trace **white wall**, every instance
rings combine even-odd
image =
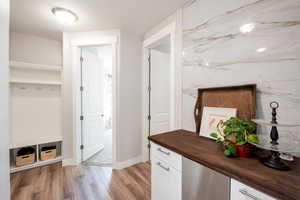
[[[119,133],[117,133],[117,142],[118,148],[117,157],[117,161],[124,161],[136,157],[141,156],[141,131],[142,133],[141,124],[141,70],[141,51],[142,43],[139,37],[124,30],[121,33],[121,47],[120,76],[120,86],[119,90],[120,92],[119,109],[120,113],[119,122]]]
[[[71,55],[72,50],[71,46],[69,43],[70,37],[68,34],[64,34],[63,37],[63,60],[62,83],[62,103],[63,107],[62,111],[63,135],[63,156],[64,162],[71,162],[69,163],[62,163],[65,164],[70,164],[74,163],[73,154],[74,149],[73,148],[73,138],[75,135],[75,131],[73,128],[73,123],[74,117],[72,116],[76,113],[72,111],[74,107],[73,102],[73,93],[72,76],[73,72],[72,65],[72,53]]]
[[[10,32],[10,60],[25,62],[37,64],[42,64],[60,66],[62,65],[62,42],[37,36],[33,35],[14,32]]]
[[[10,200],[10,191],[9,168],[9,153],[8,149],[9,143],[9,113],[8,109],[9,105],[8,100],[8,71],[9,49],[9,0],[2,0],[0,3],[0,23],[1,25],[0,38],[0,92],[1,96],[0,101],[0,130],[1,130],[0,134],[1,138],[0,143],[0,191],[1,199],[6,200]]]

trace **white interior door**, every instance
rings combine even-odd
[[[171,77],[170,54],[153,49],[151,51],[151,86],[150,109],[150,113],[151,117],[150,124],[150,135],[152,135],[168,131],[171,129],[170,124],[170,118],[171,102],[170,104],[171,96],[171,90],[170,83]]]
[[[103,65],[102,61],[98,57],[97,52],[91,50],[91,49],[87,47],[82,49],[82,55],[83,59],[82,68],[82,83],[83,87],[82,98],[82,114],[84,118],[82,124],[82,142],[84,146],[83,153],[83,161],[84,161],[99,151],[104,148],[104,107],[104,97],[104,74]]]

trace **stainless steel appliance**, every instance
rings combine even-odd
[[[182,163],[182,200],[230,200],[230,178],[219,173],[204,166],[184,157],[183,156]]]

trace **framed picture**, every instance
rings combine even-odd
[[[205,107],[203,108],[202,117],[200,131],[200,135],[206,137],[208,137],[214,139],[209,135],[214,132],[217,132],[217,127],[221,120],[223,122],[231,118],[232,117],[236,117],[237,113],[237,109],[235,108],[212,107],[211,107]]]

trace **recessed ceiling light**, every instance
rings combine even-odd
[[[262,48],[258,48],[256,51],[260,53],[266,51],[267,48],[263,47]]]
[[[78,20],[78,16],[73,12],[70,10],[64,8],[58,7],[56,7],[51,10],[52,12],[56,17],[59,21],[61,23],[65,25],[69,25],[73,24]]]
[[[252,31],[253,31],[253,30],[255,27],[255,23],[251,22],[253,23],[248,23],[241,26],[240,28],[240,32],[244,34],[248,33]]]

